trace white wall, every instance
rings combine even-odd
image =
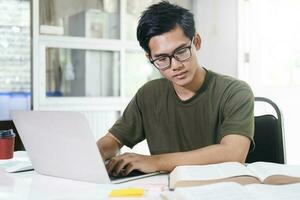
[[[238,0],[196,0],[194,8],[195,8],[194,12],[197,31],[199,32],[202,39],[202,47],[199,52],[199,60],[202,65],[207,68],[217,72],[237,77],[238,73],[237,68],[237,59],[238,51],[237,53],[238,29],[237,23],[238,9]]]

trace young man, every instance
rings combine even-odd
[[[254,99],[252,91],[246,83],[227,76],[220,75],[204,68],[199,65],[196,55],[201,46],[201,38],[195,31],[193,15],[187,9],[165,2],[160,2],[149,7],[140,18],[137,30],[137,37],[141,46],[145,50],[147,58],[160,72],[164,78],[148,82],[140,88],[125,110],[122,117],[116,122],[106,135],[97,142],[100,151],[104,159],[109,161],[107,168],[110,173],[115,175],[121,173],[127,174],[133,170],[139,170],[143,172],[170,171],[176,166],[181,165],[206,164],[230,161],[244,162],[254,135],[254,119],[253,115]],[[150,156],[128,153],[117,155],[117,153],[123,145],[132,147],[146,138],[151,154]]]

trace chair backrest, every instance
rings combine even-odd
[[[12,120],[6,120],[4,121],[0,121],[0,130],[6,130],[13,129],[13,130],[16,135],[15,140],[15,144],[14,151],[25,150],[24,146],[22,142],[15,126]]]
[[[262,97],[255,97],[255,102],[261,101],[267,103],[273,107],[276,112],[276,118],[273,114],[268,114],[257,116],[255,116],[255,127],[254,136],[255,148],[253,151],[249,152],[246,159],[246,163],[250,163],[258,161],[272,162],[277,163],[282,163],[282,164],[286,163],[285,148],[285,144],[283,126],[283,122],[282,115],[278,107],[274,102],[269,99]]]

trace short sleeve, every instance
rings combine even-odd
[[[142,115],[140,109],[138,105],[138,95],[136,95],[130,102],[127,106],[123,114],[115,123],[109,130],[109,132],[113,134],[121,143],[131,148],[138,143],[145,139],[144,129],[143,126],[142,119]]]
[[[231,134],[236,134],[243,135],[247,137],[251,140],[251,149],[253,149],[255,145],[253,140],[254,134],[254,96],[252,91],[250,87],[246,83],[239,81],[238,84],[229,90],[228,94],[225,95],[223,101],[223,111],[222,116],[223,114],[223,118],[220,128],[219,126],[218,142],[225,136]]]

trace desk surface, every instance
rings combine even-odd
[[[167,189],[167,183],[168,185],[167,175],[159,175],[119,184],[96,184],[65,179],[41,175],[33,171],[17,173],[9,173],[5,172],[0,169],[0,199],[3,200],[51,200],[77,200],[86,199],[91,200],[108,199],[108,195],[111,190],[115,188],[140,187],[145,189],[145,198],[134,198],[135,200],[140,199],[153,199],[157,200],[160,199],[160,192]]]
[[[140,187],[145,189],[145,198],[110,198],[113,200],[121,199],[126,200],[130,199],[139,200],[145,199],[150,200],[161,200],[161,193],[167,194],[168,199],[174,199],[174,192],[167,192],[167,185],[168,181],[167,175],[163,174],[132,181],[120,184],[96,184],[65,179],[41,175],[33,171],[18,173],[7,173],[0,169],[0,200],[96,200],[109,199],[108,195],[112,189],[117,188]],[[214,200],[217,199],[232,200],[251,199],[272,200],[276,199],[280,200],[284,199],[295,200],[300,200],[300,183],[294,184],[280,186],[276,185],[253,184],[251,187],[255,187],[255,191],[254,193],[249,190],[247,194],[253,194],[259,195],[254,198],[250,196],[246,198],[244,189],[237,191],[235,187],[231,187],[227,188],[223,185],[214,184],[209,186],[205,186],[194,189],[192,187],[184,192],[187,192],[191,199],[199,196]],[[225,182],[219,184],[226,184]]]

